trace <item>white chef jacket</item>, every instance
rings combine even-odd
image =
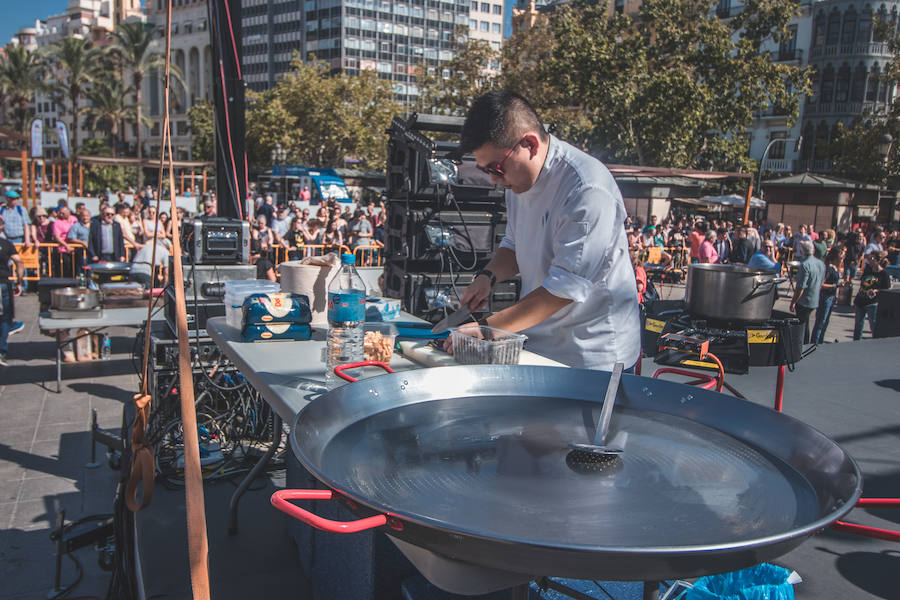
[[[615,362],[623,362],[627,368],[636,363],[640,352],[640,327],[635,276],[629,255],[624,225],[626,214],[621,194],[610,172],[601,162],[551,135],[549,149],[541,172],[532,188],[520,195],[506,190],[507,229],[500,246],[514,251],[522,280],[522,297],[541,286],[554,295],[574,301],[544,321],[523,331],[528,337],[527,349],[572,367],[611,370]]]

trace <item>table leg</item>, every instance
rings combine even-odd
[[[56,371],[57,393],[61,393],[61,367],[62,345],[59,340],[59,334],[57,334],[56,364]]]
[[[255,478],[263,471],[276,452],[280,443],[282,432],[282,420],[280,416],[273,411],[272,436],[272,444],[263,457],[257,462],[246,476],[241,482],[231,497],[229,509],[229,522],[228,533],[232,535],[236,534],[238,530],[238,518],[237,513],[238,505],[242,496],[252,483]]]
[[[784,383],[785,377],[785,365],[778,366],[776,385],[774,410],[782,413]]]

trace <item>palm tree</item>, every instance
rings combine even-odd
[[[48,49],[49,59],[56,71],[57,82],[52,86],[59,97],[68,99],[73,118],[72,135],[72,154],[78,154],[79,115],[85,110],[78,105],[81,97],[101,75],[107,65],[101,49],[92,47],[90,40],[74,37],[67,37],[54,42]]]
[[[0,52],[0,98],[2,98],[2,107],[9,111],[9,115],[16,127],[23,135],[27,136],[29,116],[28,111],[29,105],[33,102],[35,93],[45,89],[44,81],[46,70],[46,65],[41,55],[22,46],[9,44],[5,50],[5,56]]]
[[[110,49],[120,60],[126,71],[130,72],[132,77],[131,86],[135,95],[136,112],[134,120],[137,125],[136,146],[139,165],[142,159],[141,125],[144,121],[143,112],[142,87],[143,81],[151,70],[163,71],[165,64],[165,57],[163,53],[156,51],[151,47],[154,41],[156,28],[153,24],[137,22],[126,22],[118,25],[116,31],[112,32],[113,44]],[[180,82],[184,81],[180,70],[173,64],[169,67],[173,78]],[[143,170],[138,168],[138,187],[142,187],[143,179]]]
[[[109,79],[97,84],[87,93],[92,105],[86,111],[90,123],[94,126],[105,128],[109,131],[112,156],[116,157],[116,144],[120,128],[120,124],[126,121],[132,121],[136,119],[138,110],[137,105],[127,102],[127,98],[132,92],[131,88],[123,89],[122,83],[117,79]],[[148,124],[150,120],[142,116],[143,124]]]

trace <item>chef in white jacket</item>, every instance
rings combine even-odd
[[[528,335],[527,349],[572,367],[609,370],[619,361],[629,368],[635,366],[640,354],[640,324],[634,271],[630,261],[623,223],[626,217],[622,196],[610,172],[600,161],[547,133],[534,108],[519,94],[495,90],[476,99],[465,120],[458,153],[473,153],[478,167],[506,189],[507,229],[499,249],[463,293],[460,301],[475,311],[485,306],[493,284],[521,274],[522,284],[521,300],[479,322],[490,326]]]

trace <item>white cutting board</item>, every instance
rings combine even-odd
[[[401,353],[408,359],[428,367],[460,365],[451,355],[428,345],[428,340],[405,340],[400,342]],[[526,350],[521,350],[518,365],[566,367],[561,363],[557,362]]]

